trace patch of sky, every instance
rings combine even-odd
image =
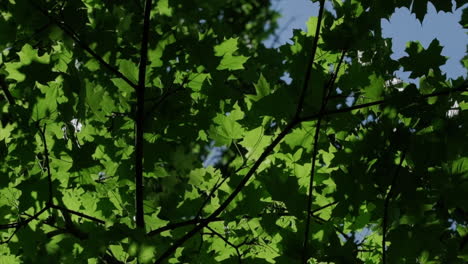
[[[437,38],[443,47],[442,55],[449,57],[446,64],[440,68],[450,78],[455,79],[460,76],[467,77],[467,71],[462,66],[460,62],[461,58],[466,54],[466,47],[468,43],[467,30],[462,28],[459,23],[462,11],[468,4],[461,7],[450,12],[437,12],[434,6],[428,2],[428,12],[421,24],[412,13],[406,8],[398,8],[389,20],[382,19],[382,27],[383,37],[392,38],[392,59],[398,59],[406,55],[405,48],[408,41],[420,41],[423,46],[427,48],[433,39]],[[280,0],[274,2],[273,6],[281,15],[278,21],[279,27],[274,35],[263,42],[266,47],[278,47],[286,43],[292,43],[291,40],[293,29],[299,29],[306,30],[306,22],[310,16],[317,16],[319,7],[318,3],[313,3],[309,0]],[[410,73],[401,69],[394,74],[405,82],[420,83],[417,79],[413,80],[409,79]],[[333,12],[333,8],[330,2],[326,1],[326,9]]]

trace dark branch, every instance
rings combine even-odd
[[[176,223],[170,223],[164,226],[151,231],[146,235],[149,236],[153,236],[158,234],[162,232],[169,231],[190,225],[195,225],[203,222],[207,220],[208,219],[201,219],[195,218],[193,219]],[[334,205],[338,203],[339,202],[333,202],[326,205],[320,207],[316,209],[310,211],[310,214],[313,214]],[[269,215],[273,214],[278,216],[279,217],[288,216],[292,216],[290,213],[286,212],[283,212],[279,213],[268,213]],[[226,219],[218,217],[209,222],[226,221]],[[241,216],[241,218],[246,219],[255,218],[255,217],[243,216]],[[267,214],[259,214],[257,217],[262,217]]]
[[[222,177],[221,181],[218,180],[214,186],[213,186],[205,200],[204,200],[197,213],[196,219],[200,217],[205,207],[211,199],[216,191],[229,179],[229,176],[222,176]],[[227,163],[220,168],[219,168],[222,174],[223,175],[227,174],[226,172],[228,171],[230,164],[234,161],[237,156],[238,155],[234,155]],[[244,163],[239,167],[242,168],[245,163],[247,159],[244,159]]]
[[[52,206],[53,200],[53,192],[52,177],[50,169],[50,164],[49,155],[46,138],[45,135],[46,130],[46,126],[45,123],[43,128],[42,130],[38,123],[38,129],[44,146],[45,166],[46,170],[47,170],[48,190],[48,204]]]
[[[105,221],[102,220],[85,214],[72,210],[62,206],[52,204],[52,205],[49,206],[52,208],[57,209],[70,214],[76,215],[94,222],[101,224],[105,224]]]
[[[138,87],[136,92],[137,96],[136,121],[135,158],[135,176],[136,192],[135,196],[136,210],[136,224],[138,228],[144,228],[144,218],[143,195],[144,189],[143,182],[143,151],[144,141],[143,137],[144,117],[144,99],[145,93],[146,71],[146,67],[148,60],[148,47],[149,37],[150,13],[152,5],[152,0],[146,0],[144,13],[143,30],[142,43],[141,41],[140,60],[138,82]]]
[[[155,264],[161,263],[186,241],[201,230],[210,222],[217,218],[227,207],[242,190],[253,176],[255,172],[261,164],[269,155],[273,150],[282,140],[299,122],[298,120],[292,120],[284,129],[264,151],[234,190],[224,202],[219,206],[217,210],[210,215],[207,219],[203,220],[196,226],[193,229],[177,240],[156,260]]]
[[[227,244],[236,250],[236,252],[238,256],[238,263],[241,264],[242,264],[242,256],[240,252],[238,247],[240,247],[232,243],[226,238],[218,232],[207,225],[206,228],[210,230],[212,233],[220,238]]]
[[[338,201],[336,201],[331,203],[330,203],[320,207],[316,209],[310,211],[311,214],[315,213],[322,210],[334,205],[338,203]]]
[[[317,48],[321,25],[324,8],[325,0],[321,0],[319,4],[320,4],[318,18],[317,26],[316,26],[314,39],[312,47],[312,54],[311,54],[309,62],[308,61],[304,80],[303,85],[300,96],[299,95],[299,100],[296,111],[295,118],[298,118],[302,110],[308,86],[309,86],[310,79]]]
[[[344,238],[348,239],[348,240],[352,238],[352,236],[348,234],[345,233],[335,225],[333,225],[334,230],[343,236]],[[328,221],[318,216],[313,215],[312,217],[313,217],[316,222],[320,224],[324,224],[324,223],[328,222]]]
[[[394,98],[390,98],[388,99],[378,100],[378,101],[367,103],[339,109],[330,110],[323,113],[319,113],[307,116],[300,118],[300,122],[315,120],[323,116],[327,116],[342,113],[346,113],[351,111],[365,108],[378,105],[383,105],[388,103],[394,101]],[[468,82],[465,82],[458,86],[458,87],[425,95],[422,95],[415,99],[415,101],[429,98],[430,97],[450,95],[450,94],[460,92],[468,92]]]
[[[307,203],[307,208],[306,212],[310,212],[312,207],[314,180],[315,170],[318,148],[318,143],[321,125],[323,116],[320,116],[317,121],[314,137],[314,144],[311,165],[310,177],[308,194]],[[334,84],[343,61],[346,52],[343,51],[338,64],[336,68],[334,73],[327,84],[324,88],[321,107],[319,113],[323,113],[324,112],[330,96],[332,88]],[[304,240],[302,256],[302,263],[306,264],[308,260],[307,254],[308,250],[308,244],[310,228],[310,223],[312,215],[309,213],[307,217],[304,236]]]
[[[137,85],[118,70],[114,67],[108,63],[100,56],[94,51],[84,42],[80,38],[76,32],[75,32],[68,26],[62,21],[59,20],[53,16],[46,10],[34,1],[33,0],[29,0],[29,3],[33,6],[38,10],[51,21],[55,24],[64,32],[71,37],[74,41],[76,43],[84,50],[88,53],[102,65],[119,78],[123,80],[133,88],[137,89]]]
[[[26,225],[33,220],[37,219],[40,215],[50,208],[48,205],[46,206],[38,212],[25,220],[14,223],[12,223],[4,225],[0,225],[0,229],[6,229],[15,228],[15,230],[7,240],[3,241],[0,242],[0,244],[4,244],[9,242],[13,237],[18,230]]]
[[[405,160],[406,150],[401,155],[399,164],[393,176],[392,181],[390,187],[390,189],[385,198],[384,205],[384,213],[382,227],[383,232],[382,237],[382,264],[386,264],[386,250],[385,246],[386,242],[386,237],[388,222],[388,207],[393,194],[396,182],[403,162]]]
[[[8,89],[8,85],[5,80],[4,76],[0,76],[0,87],[8,101],[10,105],[15,105],[15,99],[12,95]]]

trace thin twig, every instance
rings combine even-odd
[[[172,230],[190,225],[195,225],[201,223],[199,222],[207,221],[203,219],[195,219],[197,218],[181,222],[175,223],[170,223],[164,226],[151,231],[146,235],[149,236],[153,236],[159,234],[163,232]],[[220,218],[216,218],[210,222],[223,221],[225,220]]]
[[[338,201],[335,201],[320,207],[316,209],[310,211],[311,214],[313,214],[324,209],[325,209],[338,203]]]
[[[295,118],[298,118],[302,110],[308,86],[309,86],[310,79],[314,61],[317,49],[320,32],[321,25],[324,8],[325,0],[320,0],[320,3],[317,26],[316,26],[314,39],[312,47],[312,53],[310,57],[310,59],[307,65],[305,76],[302,89],[299,97],[299,101],[297,107],[295,115]]]
[[[146,235],[148,236],[152,236],[162,233],[160,232],[170,231],[179,228],[191,225],[195,225],[208,220],[207,219],[195,218],[194,219],[188,220],[182,222],[174,223],[170,223],[164,226],[151,231]],[[333,202],[318,208],[311,211],[310,210],[310,214],[313,214],[334,205],[338,203],[339,202]],[[292,216],[290,213],[286,212],[283,212],[279,213],[268,213],[269,216],[270,215],[275,215],[279,217],[288,216]],[[226,219],[218,217],[213,219],[209,222],[226,221]],[[254,217],[246,216],[242,216],[239,218],[243,219],[256,218]],[[267,213],[266,213],[261,214],[255,217],[262,217],[266,215],[267,215]]]
[[[0,244],[4,244],[9,242],[13,237],[19,229],[26,225],[33,220],[37,219],[40,215],[50,208],[49,204],[48,206],[47,204],[45,207],[38,212],[32,216],[25,220],[14,223],[4,225],[0,225],[0,229],[6,229],[15,228],[15,230],[7,240],[3,241],[0,242]]]
[[[317,119],[316,127],[314,137],[314,144],[312,157],[311,166],[307,204],[307,212],[311,211],[313,197],[314,179],[316,162],[318,150],[318,143],[321,125],[322,117]],[[321,107],[319,113],[323,113],[324,112],[330,96],[331,95],[331,91],[337,77],[345,55],[346,51],[342,51],[342,54],[336,68],[334,73],[325,87],[323,92],[322,99]],[[312,216],[311,214],[307,214],[306,226],[305,227],[304,239],[302,257],[302,263],[306,264],[308,260],[307,254],[308,250],[308,240],[310,229],[310,221]]]
[[[8,89],[8,85],[5,80],[5,77],[2,75],[0,75],[0,87],[8,101],[10,105],[15,105],[15,99],[12,95]]]
[[[351,237],[350,235],[345,233],[335,225],[333,225],[333,229],[334,228],[336,232],[340,233],[343,237],[349,240]],[[312,216],[316,222],[320,224],[324,224],[324,223],[328,222],[328,221],[318,216],[314,215]]]
[[[405,159],[406,151],[405,149],[402,153],[398,167],[397,167],[390,186],[390,189],[385,198],[384,205],[384,213],[382,227],[383,232],[382,237],[382,264],[386,264],[386,247],[385,249],[386,241],[387,237],[386,236],[388,224],[388,207],[393,194],[396,182],[403,162]]]
[[[53,200],[53,196],[54,198],[53,192],[52,177],[50,169],[50,164],[49,155],[46,138],[45,134],[46,130],[46,125],[45,123],[43,128],[42,130],[38,123],[38,128],[44,147],[45,165],[45,169],[47,170],[48,190],[48,204],[52,206]]]
[[[225,175],[227,176],[222,176],[222,180],[218,179],[215,185],[213,186],[205,200],[203,202],[199,209],[195,218],[199,218],[201,215],[205,207],[211,199],[216,191],[230,178],[229,175]],[[221,171],[222,175],[228,173],[223,173],[223,171],[227,171],[230,165],[235,159],[238,156],[234,155],[223,167],[219,169]],[[245,162],[245,159],[242,160]]]
[[[242,264],[242,256],[239,250],[238,246],[232,243],[226,238],[218,232],[207,225],[206,228],[210,230],[212,233],[220,238],[227,244],[236,250],[236,252],[238,256],[238,263],[241,264]]]
[[[300,120],[301,122],[315,120],[323,116],[327,116],[342,113],[352,112],[351,111],[365,108],[373,106],[386,104],[390,102],[394,101],[394,98],[389,98],[387,99],[379,100],[374,102],[366,103],[344,108],[337,109],[326,111],[322,113],[317,113],[312,115],[301,117]],[[468,80],[463,83],[455,88],[449,89],[442,91],[435,92],[430,94],[422,95],[414,99],[414,101],[425,99],[432,97],[449,95],[449,94],[457,92],[468,92]]]
[[[91,216],[85,214],[77,211],[72,210],[62,206],[51,204],[50,207],[56,209],[66,212],[70,214],[76,215],[81,217],[92,221],[101,224],[105,224],[105,221]]]

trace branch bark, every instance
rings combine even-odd
[[[135,149],[136,153],[135,158],[135,175],[136,193],[135,197],[136,205],[136,227],[144,229],[145,226],[144,219],[143,196],[144,187],[143,184],[143,151],[144,141],[143,137],[144,117],[144,99],[145,93],[146,71],[146,67],[148,60],[149,24],[150,26],[150,13],[152,5],[152,0],[146,0],[145,5],[143,27],[143,33],[140,54],[140,61],[138,79],[138,87],[136,92],[137,96],[136,121],[136,130]]]
[[[316,26],[314,39],[312,47],[312,53],[309,62],[308,62],[304,81],[300,96],[299,95],[299,100],[295,115],[295,119],[299,117],[302,110],[307,90],[310,81],[311,75],[311,73],[316,54],[321,25],[324,9],[325,0],[321,0],[319,4],[320,5],[319,10],[317,26]]]

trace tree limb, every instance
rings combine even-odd
[[[311,211],[313,195],[313,187],[315,171],[316,162],[318,150],[318,143],[321,125],[323,115],[317,119],[315,132],[314,137],[314,143],[311,166],[308,195],[307,202],[307,212]],[[324,88],[321,107],[319,113],[323,113],[324,112],[330,96],[332,88],[334,84],[338,74],[344,58],[346,51],[342,51],[342,54],[339,61],[334,73],[327,84]],[[306,264],[308,261],[307,253],[308,251],[308,240],[310,229],[311,214],[307,214],[306,224],[305,228],[303,249],[302,256],[302,263]]]
[[[325,0],[320,0],[319,6],[318,20],[315,31],[314,41],[313,42],[312,49],[312,53],[309,61],[307,65],[304,82],[303,81],[303,86],[301,92],[295,115],[295,119],[299,117],[302,110],[307,90],[310,80],[314,61],[317,49],[320,32],[321,24],[324,10]]]
[[[15,99],[12,95],[8,89],[8,84],[6,83],[5,78],[3,75],[0,75],[0,87],[8,101],[10,105],[15,105]]]
[[[143,152],[144,140],[143,136],[144,118],[144,99],[145,93],[146,71],[146,67],[148,60],[148,47],[149,37],[150,13],[152,5],[152,0],[146,0],[144,12],[143,31],[140,53],[140,61],[138,79],[138,87],[136,92],[137,96],[136,119],[136,128],[135,151],[136,152],[135,159],[135,177],[136,191],[135,195],[136,211],[136,226],[139,228],[144,229],[145,225],[144,220],[143,193],[144,189],[143,182]]]
[[[8,239],[4,241],[0,241],[0,245],[3,244],[8,243],[13,237],[18,230],[26,225],[33,220],[37,219],[40,215],[50,208],[49,204],[48,206],[47,204],[45,207],[35,214],[25,220],[14,223],[7,224],[3,225],[0,225],[0,229],[6,229],[15,228],[15,230]]]
[[[344,108],[331,110],[321,113],[317,113],[312,115],[301,117],[300,120],[301,122],[315,120],[323,116],[327,116],[342,113],[346,113],[351,111],[365,108],[373,106],[386,104],[394,100],[394,98],[389,98],[387,99],[379,100],[374,102],[366,103]],[[456,88],[448,89],[441,91],[435,92],[430,94],[422,95],[415,99],[415,101],[430,98],[428,97],[443,96],[450,95],[451,93],[464,92],[468,92],[468,80],[463,83]]]
[[[230,246],[235,249],[238,256],[238,263],[241,264],[242,264],[242,256],[239,250],[238,246],[232,243],[226,238],[218,232],[207,225],[206,228],[208,229],[215,235],[222,239],[224,242]]]
[[[49,206],[52,208],[57,209],[67,213],[76,215],[81,217],[92,221],[101,224],[105,224],[105,221],[102,220],[85,214],[77,211],[72,210],[62,206],[52,204],[52,205]]]
[[[41,138],[43,142],[44,148],[45,167],[47,171],[48,189],[48,204],[52,206],[53,200],[53,192],[52,177],[50,169],[50,165],[49,154],[45,135],[46,127],[45,123],[43,128],[42,130],[38,123],[38,128]]]

